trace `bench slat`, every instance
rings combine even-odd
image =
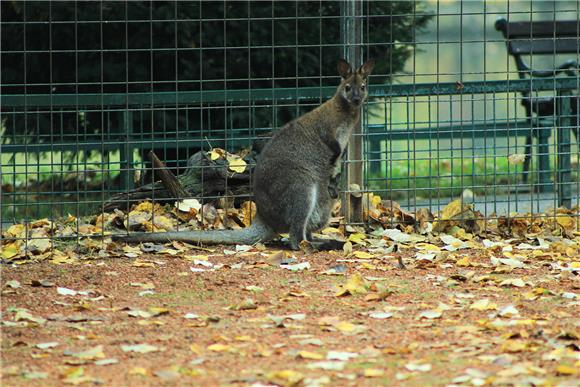
[[[580,52],[580,40],[577,38],[563,38],[534,40],[527,38],[529,39],[521,39],[510,40],[508,45],[509,53],[513,55],[532,54],[554,54],[571,53],[576,54]]]
[[[506,39],[509,39],[521,37],[533,38],[544,37],[560,37],[564,36],[577,37],[580,35],[580,22],[573,20],[539,21],[529,22],[514,22],[500,21],[501,19],[496,22],[496,26],[503,32]]]

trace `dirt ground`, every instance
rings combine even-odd
[[[2,386],[51,386],[101,383],[108,386],[193,385],[375,386],[380,385],[517,385],[578,386],[580,362],[578,272],[557,270],[546,258],[526,259],[523,265],[491,265],[489,253],[471,248],[440,256],[435,261],[415,259],[413,248],[379,256],[361,252],[347,256],[342,252],[304,253],[250,250],[235,253],[221,248],[211,251],[191,248],[173,255],[162,252],[137,256],[83,260],[73,264],[55,264],[48,261],[23,265],[7,265],[2,268]],[[400,268],[399,257],[406,265]],[[287,259],[291,264],[279,266]]]

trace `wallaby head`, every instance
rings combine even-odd
[[[368,95],[367,84],[367,78],[371,73],[375,63],[372,59],[364,63],[360,68],[355,71],[353,69],[349,63],[343,59],[339,59],[337,66],[339,75],[341,76],[341,83],[338,88],[337,93],[340,97],[350,105],[354,107],[360,106],[364,101]]]

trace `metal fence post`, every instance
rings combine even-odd
[[[363,0],[348,0],[341,3],[341,40],[343,47],[343,54],[346,60],[353,66],[358,66],[361,64],[362,54],[363,32],[362,20]],[[349,191],[356,185],[362,189],[363,185],[363,147],[362,126],[360,120],[355,126],[349,144],[347,151],[347,163],[346,174],[347,190]],[[358,195],[347,194],[343,201],[347,205],[343,207],[343,212],[348,223],[357,223],[362,222],[363,214],[362,201],[362,197]]]
[[[127,192],[130,189],[134,188],[134,176],[135,174],[133,162],[133,152],[134,150],[130,143],[132,139],[133,127],[133,112],[127,107],[122,113],[121,121],[122,123],[122,128],[121,132],[123,137],[124,142],[120,147],[121,185],[121,189]]]
[[[556,102],[557,106],[558,119],[557,136],[557,164],[556,179],[558,191],[558,205],[571,209],[571,137],[570,133],[571,129],[571,107],[570,101],[571,91],[567,91],[560,92]]]

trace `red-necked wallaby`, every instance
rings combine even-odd
[[[326,240],[313,240],[312,232],[322,229],[328,223],[337,193],[337,176],[340,171],[340,160],[353,129],[360,118],[360,108],[367,96],[367,79],[374,66],[374,60],[369,60],[356,70],[341,58],[338,62],[338,72],[341,77],[341,82],[332,98],[313,110],[290,122],[276,132],[263,148],[254,171],[254,192],[257,214],[251,226],[245,229],[233,230],[183,231],[160,233],[134,233],[116,239],[128,242],[156,242],[179,241],[204,244],[250,244],[269,241],[281,233],[289,232],[291,249],[298,249],[301,240],[307,240],[317,248],[338,248],[340,242],[330,243]]]

